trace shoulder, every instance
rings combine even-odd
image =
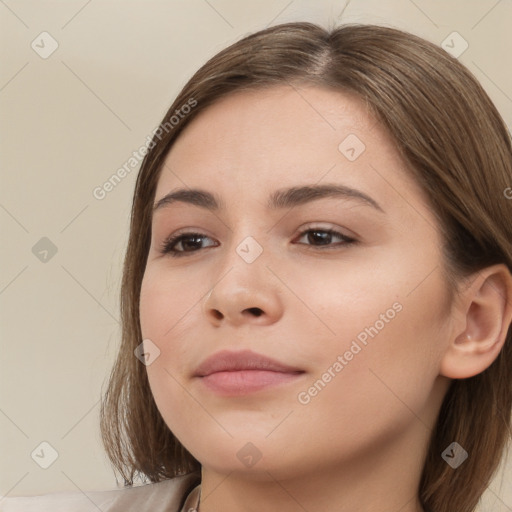
[[[182,505],[190,491],[200,483],[200,471],[191,473],[160,482],[113,490],[84,492],[62,492],[30,497],[0,497],[0,511],[5,512],[97,512],[101,510],[105,512],[179,512]]]

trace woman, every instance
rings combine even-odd
[[[507,128],[483,89],[459,62],[429,42],[395,29],[366,25],[346,25],[329,31],[309,23],[288,23],[252,34],[214,56],[184,86],[155,133],[137,180],[122,287],[123,339],[102,406],[102,435],[111,461],[129,486],[137,475],[154,484],[119,492],[107,510],[294,511],[473,512],[500,461],[510,430],[512,343],[512,203],[506,196],[512,181],[512,151]]]
[[[201,469],[200,510],[330,510],[473,511],[497,466],[509,431],[511,404],[512,205],[505,192],[512,182],[512,154],[508,130],[482,88],[461,64],[436,46],[399,30],[374,26],[343,26],[329,32],[310,23],[291,23],[270,28],[244,38],[212,58],[186,84],[162,122],[161,127],[187,105],[197,103],[178,122],[156,134],[137,181],[123,284],[124,337],[103,408],[103,434],[111,459],[129,483],[137,472],[155,482]],[[142,342],[151,364],[141,364],[132,354]]]

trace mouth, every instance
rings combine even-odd
[[[305,371],[285,364],[281,362],[248,350],[237,352],[221,351],[208,358],[198,366],[194,374],[207,388],[218,394],[230,396],[242,395],[255,392],[272,387],[292,382],[296,380],[305,373]]]

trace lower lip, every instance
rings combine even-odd
[[[287,383],[294,381],[301,376],[303,372],[288,373],[263,370],[244,370],[242,371],[226,371],[213,373],[207,376],[201,377],[201,381],[210,389],[219,394],[235,396],[256,392],[271,387]]]

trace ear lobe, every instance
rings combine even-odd
[[[482,270],[476,273],[476,277],[470,286],[461,293],[457,314],[463,316],[465,326],[462,331],[451,333],[451,338],[448,342],[448,346],[441,360],[440,374],[449,378],[458,379],[469,378],[482,372],[490,366],[498,356],[506,340],[512,319],[512,276],[505,264],[499,264]]]

